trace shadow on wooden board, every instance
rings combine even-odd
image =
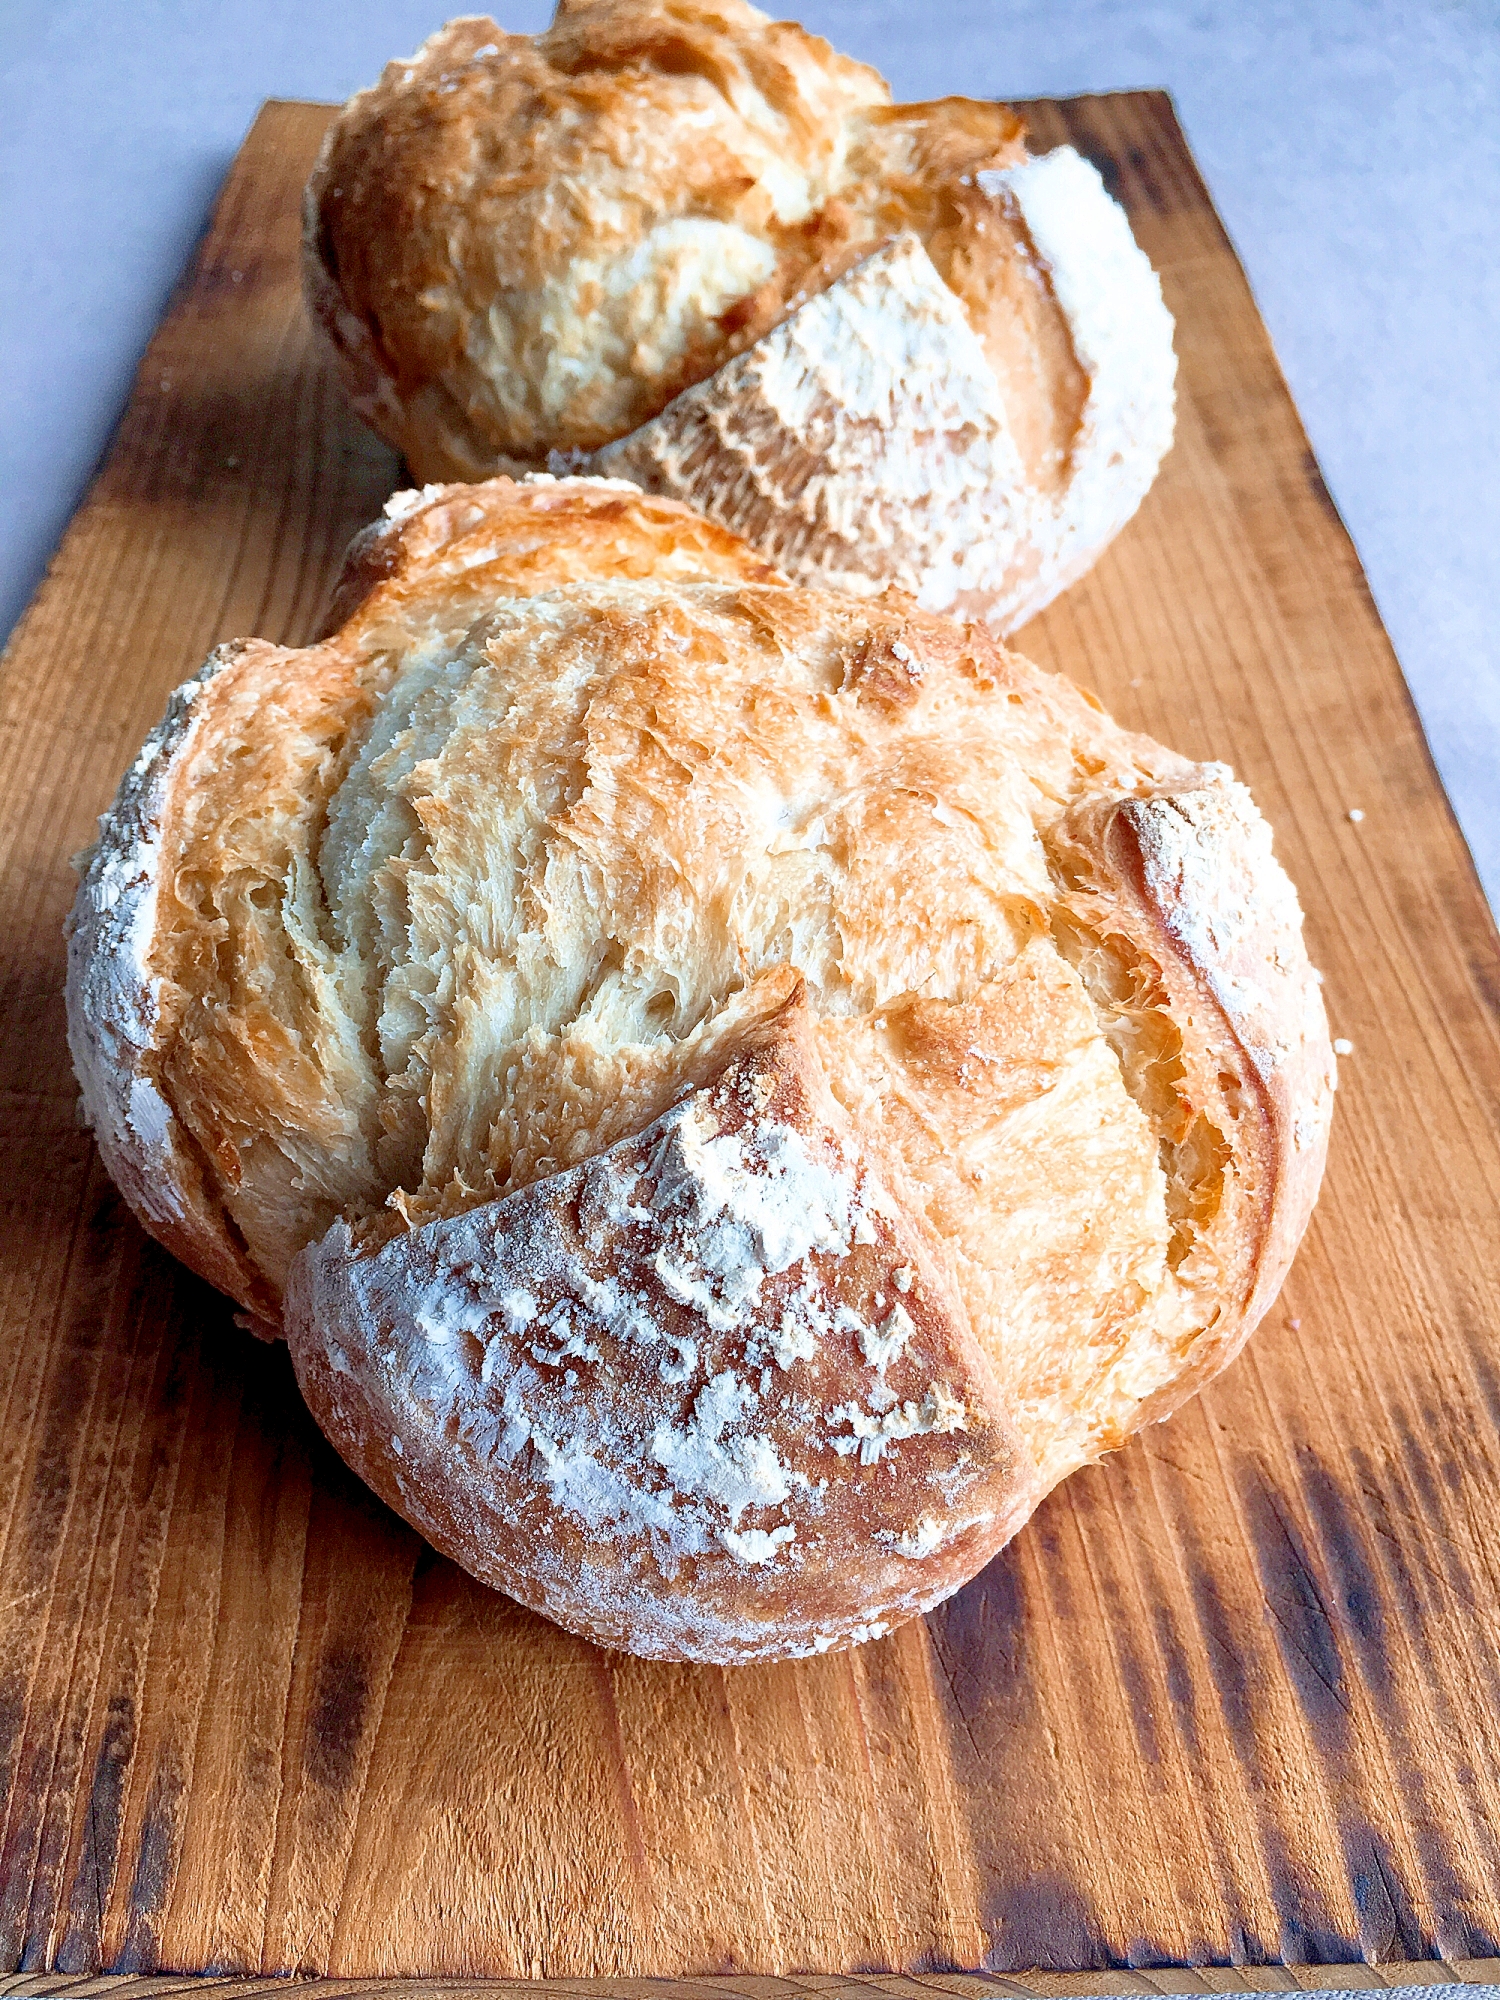
[[[699,1974],[705,1993],[848,1992],[977,1991],[957,1971],[1086,1973],[1091,1991],[1385,1982],[1366,1961],[1424,1961],[1424,1979],[1500,1953],[1500,1059],[1495,936],[1347,538],[1329,503],[1240,272],[1163,97],[1139,94],[1029,107],[1042,142],[1071,136],[1104,167],[1163,277],[1182,357],[1178,442],[1146,507],[1092,574],[1023,634],[1023,649],[1093,685],[1123,720],[1248,777],[1303,893],[1336,1032],[1351,1039],[1326,1195],[1285,1294],[1242,1362],[1183,1415],[1065,1486],[992,1568],[932,1618],[848,1656],[720,1673],[606,1656],[476,1585],[430,1552],[346,1474],[301,1410],[285,1355],[239,1335],[224,1304],[141,1239],[76,1125],[59,996],[68,863],[172,687],[225,635],[308,636],[344,544],[399,479],[395,461],[351,419],[303,319],[297,290],[296,199],[328,113],[318,106],[268,106],[236,163],[202,252],[145,360],[115,447],[5,659],[0,904],[5,1140],[0,1171],[0,1590],[0,1961],[35,1995],[92,1972],[276,1973],[621,1980]]]

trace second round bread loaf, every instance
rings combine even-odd
[[[1173,327],[1156,276],[1094,165],[1068,146],[1030,158],[1021,120],[1003,105],[962,97],[900,106],[876,72],[738,0],[568,0],[542,36],[508,35],[484,17],[454,20],[339,112],[306,190],[306,293],[361,413],[401,451],[419,479],[473,478],[546,466],[622,477],[703,510],[796,578],[867,596],[897,585],[923,604],[1012,630],[1084,571],[1138,508],[1173,437]]]

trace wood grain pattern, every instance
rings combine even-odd
[[[1316,1965],[1254,1974],[1260,1988],[1383,1982],[1364,1962],[1500,1957],[1500,952],[1349,542],[1318,476],[1248,291],[1163,97],[1140,94],[1029,107],[1042,142],[1071,137],[1104,169],[1163,276],[1182,355],[1179,442],[1140,517],[1089,578],[1028,629],[1023,649],[1095,687],[1120,717],[1249,778],[1303,894],[1337,1033],[1350,1037],[1327,1192],[1282,1302],[1241,1363],[1182,1417],[1065,1486],[985,1575],[931,1619],[854,1655],[779,1668],[677,1669],[601,1654],[473,1583],[434,1555],[346,1475],[300,1408],[285,1355],[236,1333],[225,1305],[141,1238],[76,1126],[60,994],[68,863],[173,685],[224,635],[307,636],[342,546],[398,479],[392,458],[351,420],[303,322],[296,286],[296,197],[327,115],[319,106],[267,106],[231,175],[207,241],[146,358],[116,444],[7,655],[0,694],[0,989],[6,1137],[0,1193],[0,1966],[3,1992],[48,1995],[95,1971],[519,1977],[569,1982],[702,1975],[702,1994],[973,1992],[945,1969],[1095,1971],[1079,1985],[989,1981],[992,1991],[1106,1991],[1102,1968]],[[1227,1971],[1129,1976],[1109,1990],[1245,1990]]]
[[[1083,1996],[1129,1996],[1392,1990],[1409,2000],[1437,1985],[1455,1985],[1489,2000],[1500,1994],[1500,1959],[1325,1967],[1211,1968],[1124,1973],[1030,1974],[1005,1977],[965,1971],[941,1975],[725,1976],[676,1980],[565,1979],[485,1981],[314,1979],[298,1985],[315,2000],[1005,2000],[1083,2000]],[[244,1977],[225,1979],[112,1976],[89,1978],[42,1974],[0,1977],[0,2000],[284,2000],[285,1983]]]

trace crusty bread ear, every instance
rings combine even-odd
[[[929,609],[982,618],[1002,634],[1017,628],[1085,570],[1138,508],[1173,437],[1175,365],[1171,324],[1156,276],[1094,168],[1067,147],[1019,166],[980,172],[966,191],[969,301],[945,283],[918,237],[906,232],[876,251],[640,429],[584,460],[589,468],[686,501],[752,543],[796,579],[870,596],[894,584]],[[1011,230],[1010,253],[1058,306],[1085,393],[1062,451],[1033,447],[1034,399],[1064,393],[1049,355],[1056,329],[980,300],[974,245],[987,223]]]
[[[1120,1412],[1130,1429],[1168,1417],[1232,1360],[1274,1300],[1307,1226],[1321,1184],[1336,1080],[1320,986],[1306,959],[1297,895],[1273,855],[1270,831],[1247,791],[1222,767],[1207,767],[1205,784],[1078,806],[1050,829],[1047,847],[1064,892],[1053,915],[1053,935],[1089,990],[1130,1088],[1157,1128],[1174,1236],[1168,1259],[1202,1329],[1188,1353],[1173,1357],[1159,1384],[1135,1384]]]
[[[805,1654],[874,1637],[944,1597],[1001,1545],[1034,1501],[1034,1478],[944,1259],[892,1192],[823,1080],[801,978],[782,967],[757,982],[775,1011],[750,1021],[713,1074],[645,1129],[577,1167],[407,1233],[363,1243],[341,1222],[296,1261],[288,1289],[285,1326],[300,1385],[316,1418],[350,1465],[433,1543],[478,1577],[600,1643],[654,1656],[724,1662]]]

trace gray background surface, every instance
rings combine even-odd
[[[804,0],[801,18],[847,51],[882,67],[900,98],[963,93],[1011,98],[1143,86],[1168,87],[1253,284],[1333,494],[1354,536],[1492,901],[1500,909],[1500,659],[1492,619],[1500,552],[1500,0],[1126,0]],[[264,96],[341,99],[440,23],[442,0],[200,0],[193,6],[161,0],[0,0],[0,633],[21,611],[119,416],[136,363],[245,129]],[[551,11],[537,0],[506,0],[501,25],[532,32]]]

